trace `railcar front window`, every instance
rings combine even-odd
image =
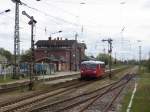
[[[85,69],[86,67],[85,63],[84,65],[83,63],[81,66],[82,69]]]
[[[96,69],[96,64],[86,64],[86,68],[89,69]]]

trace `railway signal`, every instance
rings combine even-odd
[[[31,59],[30,72],[30,77],[29,90],[32,90],[33,86],[33,81],[34,67],[34,45],[33,32],[34,27],[37,22],[34,18],[34,17],[29,15],[24,11],[22,11],[22,14],[28,17],[30,20],[28,24],[31,25],[31,50],[32,54]]]
[[[109,78],[113,77],[112,76],[111,67],[112,69],[111,65],[112,67],[112,56],[111,58],[112,50],[112,41],[114,41],[110,38],[108,39],[103,39],[102,42],[103,42],[107,41],[109,46],[108,51],[110,60],[109,61]]]

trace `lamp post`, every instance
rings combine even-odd
[[[1,14],[6,13],[11,11],[12,10],[9,9],[5,10],[1,12],[0,13]]]
[[[63,32],[60,30],[59,31],[51,33],[50,36],[50,38],[52,34],[55,34]]]
[[[82,23],[81,24],[81,37],[85,36],[83,35],[84,27]],[[87,3],[83,2],[82,2],[81,1],[80,6],[83,6]],[[81,9],[81,13],[82,15],[82,11]],[[81,19],[82,21],[82,18]]]
[[[120,32],[121,36],[121,49],[124,50],[124,46],[123,48],[124,44],[124,32],[125,28],[124,24],[123,20],[124,21],[123,19],[124,7],[126,4],[125,0],[121,0],[120,3],[120,20],[121,34]],[[121,54],[122,60],[121,58],[122,62],[124,62],[124,57],[125,59],[123,51]]]

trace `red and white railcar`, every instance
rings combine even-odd
[[[81,73],[81,78],[87,78],[85,77],[93,78],[97,78],[103,76],[105,72],[105,63],[101,61],[83,61],[81,64],[80,75]]]

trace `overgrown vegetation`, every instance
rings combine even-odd
[[[15,81],[15,79],[12,79],[11,75],[5,75],[7,76],[1,75],[0,78],[0,83],[9,83],[7,82]]]
[[[138,84],[137,90],[135,94],[135,96],[133,100],[133,104],[131,108],[131,112],[150,112],[150,107],[149,109],[150,105],[150,71],[149,74],[146,70],[146,67],[145,70],[141,71],[144,73],[139,74],[139,79],[137,80]],[[123,103],[122,112],[126,112],[127,107],[129,103],[129,101],[131,97],[132,91],[130,90],[126,95],[123,101]]]
[[[101,53],[100,52],[96,58],[98,60],[105,62],[106,66],[109,62],[111,60],[109,59],[109,55],[107,54]],[[113,58],[112,59],[113,61]]]
[[[9,64],[11,63],[12,64],[14,60],[14,56],[11,54],[12,53],[7,50],[3,48],[0,48],[0,55],[4,56],[7,60]],[[31,50],[27,50],[27,51],[24,52],[26,53],[22,53],[20,57],[20,61],[23,62],[27,62],[31,60]]]
[[[100,53],[99,53],[96,58],[96,60],[102,61],[105,62],[106,65],[108,65],[110,60],[110,56],[108,54]],[[127,64],[127,61],[122,62],[119,60],[113,57],[111,57],[112,65],[113,66],[119,66],[121,64]]]
[[[12,62],[13,55],[12,57],[11,51],[10,53],[9,51],[2,48],[0,48],[0,55],[4,56],[4,58],[5,56],[8,62]]]
[[[19,61],[23,62],[27,62],[31,61],[31,50],[26,50],[28,51],[24,51],[26,52],[21,55],[21,60]]]

